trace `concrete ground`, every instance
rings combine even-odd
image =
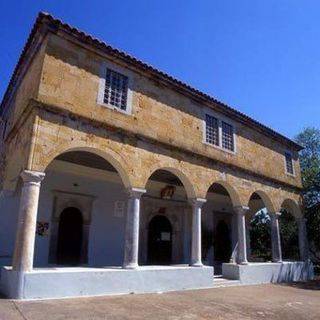
[[[16,301],[0,299],[0,320],[43,320],[82,319],[89,320],[112,319],[118,320],[133,319],[150,319],[154,320],[166,319],[175,320],[182,319],[186,320],[195,319],[287,319],[320,319],[320,281],[285,285],[241,286],[158,294],[131,295],[68,299],[35,301]]]

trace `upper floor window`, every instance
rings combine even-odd
[[[128,87],[128,77],[120,73],[114,71],[108,68],[107,67],[105,83],[104,98],[104,103],[113,106],[122,110],[126,110],[127,105]]]
[[[289,152],[285,152],[285,156],[286,172],[289,174],[294,175],[294,170],[292,154]]]
[[[228,151],[235,152],[235,145],[234,128],[231,124],[224,121],[210,114],[205,114],[205,142],[223,149]]]
[[[206,142],[214,145],[219,146],[219,124],[218,119],[210,115],[206,114]]]
[[[222,148],[225,149],[232,151],[234,151],[234,142],[233,127],[229,124],[223,121],[222,122]]]
[[[97,103],[102,106],[130,115],[132,111],[132,100],[133,96],[132,83],[134,73],[130,70],[109,61],[102,61],[100,67],[100,73],[99,88],[97,98]]]

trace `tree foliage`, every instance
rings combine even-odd
[[[281,238],[282,256],[284,260],[293,260],[295,261],[299,260],[300,255],[299,252],[298,226],[295,217],[289,212],[285,210],[282,210],[282,213],[279,219],[279,225]]]
[[[307,128],[299,134],[295,140],[298,143],[305,148],[300,153],[300,160],[302,177],[305,214],[307,221],[307,227],[309,242],[311,257],[315,263],[320,264],[320,130],[315,128]]]
[[[254,216],[250,222],[250,234],[251,256],[254,259],[261,259],[264,261],[269,261],[272,259],[271,246],[271,233],[270,218],[266,211],[267,210],[259,210]]]

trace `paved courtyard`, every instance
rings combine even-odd
[[[31,301],[20,302],[0,299],[0,320],[41,320],[84,319],[89,320],[112,319],[168,319],[173,320],[186,319],[284,319],[320,319],[320,281],[314,281],[304,284],[247,286],[230,287],[160,294],[114,296],[57,300]]]

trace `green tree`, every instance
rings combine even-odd
[[[300,160],[302,177],[305,214],[307,221],[307,226],[311,258],[313,262],[319,265],[320,263],[320,130],[315,128],[307,128],[299,134],[298,134],[295,141],[305,148],[300,153]]]
[[[270,218],[266,210],[259,210],[250,221],[250,234],[251,256],[254,258],[261,258],[265,261],[271,261],[272,257],[271,248],[271,233]]]

